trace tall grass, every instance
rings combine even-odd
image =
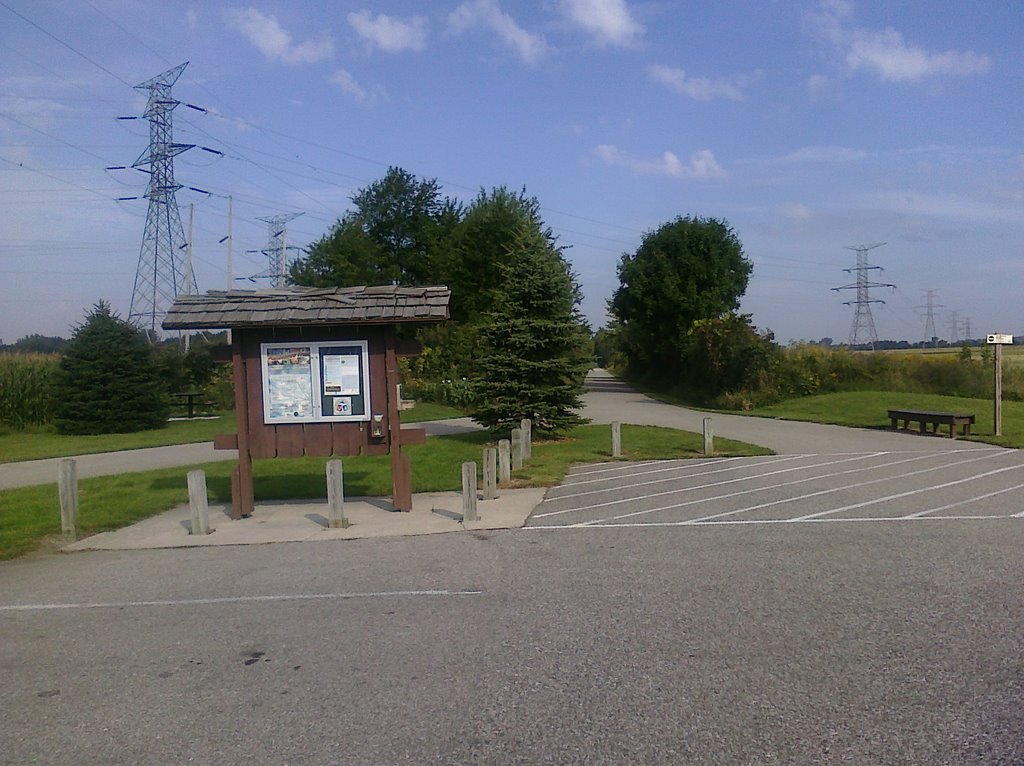
[[[51,379],[59,363],[60,355],[52,354],[20,353],[0,353],[0,426],[19,429],[29,426],[46,424],[54,418],[55,398],[51,385]]]

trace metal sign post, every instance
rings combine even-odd
[[[988,334],[987,343],[994,346],[994,433],[997,437],[1002,435],[1002,401],[1001,367],[1002,345],[1013,345],[1013,336],[1009,334]]]

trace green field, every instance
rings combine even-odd
[[[992,399],[977,399],[926,394],[874,391],[853,391],[803,397],[756,409],[749,413],[756,416],[824,423],[867,428],[887,428],[891,426],[887,414],[887,409],[903,409],[923,411],[940,411],[970,413],[976,415],[976,424],[972,431],[971,439],[1013,448],[1024,448],[1024,402],[1003,402],[1003,436],[994,437],[994,407]]]

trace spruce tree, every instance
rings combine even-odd
[[[530,418],[535,432],[555,436],[587,421],[578,414],[585,375],[592,365],[588,331],[578,311],[580,291],[566,260],[536,224],[525,221],[518,227],[509,247],[509,257],[499,264],[500,282],[495,293],[493,309],[482,328],[479,371],[473,382],[478,403],[473,418],[495,433],[507,433],[524,418]]]
[[[61,434],[126,433],[164,427],[169,413],[168,398],[144,334],[112,313],[109,303],[102,301],[95,305],[64,350],[55,381],[56,427]]]

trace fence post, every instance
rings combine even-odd
[[[191,520],[191,535],[205,535],[210,534],[207,484],[205,471],[199,469],[188,472],[187,479]]]
[[[470,522],[478,520],[477,509],[477,467],[475,462],[467,461],[462,464],[462,492],[463,522]]]
[[[618,421],[611,424],[612,456],[615,458],[621,457],[621,425]]]
[[[528,418],[521,419],[520,427],[522,435],[523,456],[524,460],[532,458],[532,421]]]
[[[712,421],[712,417],[706,417],[702,420],[703,424],[704,455],[712,455],[714,452],[714,444],[713,446],[714,435]]]
[[[351,524],[345,516],[344,511],[343,466],[341,460],[335,459],[328,461],[326,469],[328,508],[328,528],[347,528]]]
[[[79,507],[76,462],[72,459],[64,459],[59,462],[58,482],[61,516],[61,523],[63,537],[66,542],[73,542],[77,540],[79,531],[78,524]]]
[[[523,466],[523,431],[519,428],[513,428],[511,432],[512,470],[520,470]]]
[[[494,447],[484,448],[483,490],[483,496],[485,500],[491,500],[497,498],[497,451]]]
[[[509,482],[511,479],[511,442],[507,439],[503,439],[498,441],[498,477],[500,482]]]

